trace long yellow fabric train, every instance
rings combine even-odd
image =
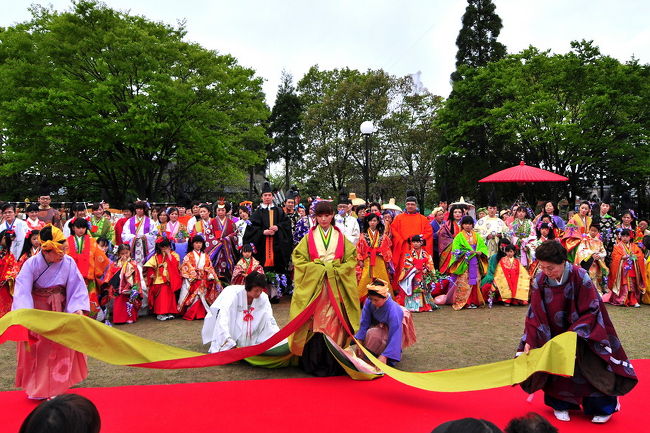
[[[142,338],[108,326],[83,316],[31,309],[11,311],[0,320],[0,343],[9,340],[25,340],[26,329],[68,347],[110,364],[157,368],[179,368],[168,365],[161,367],[166,361],[182,360],[181,365],[192,367],[219,365],[262,353],[273,345],[273,337],[265,344],[208,355],[182,349]],[[541,348],[533,350],[527,355],[504,361],[465,368],[427,373],[404,372],[383,364],[362,347],[369,359],[387,375],[400,382],[421,389],[440,392],[458,392],[487,389],[518,384],[535,372],[541,371],[564,376],[573,376],[577,337],[574,332],[567,332],[554,338]],[[276,335],[283,338],[284,331],[290,331],[287,326]],[[305,316],[311,315],[306,309]]]

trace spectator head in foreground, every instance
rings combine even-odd
[[[24,421],[18,433],[99,433],[101,425],[100,418],[97,408],[91,401],[84,397],[76,394],[64,394],[42,403],[31,412]]]
[[[503,433],[495,424],[486,420],[474,418],[461,418],[463,419],[454,420],[443,423],[434,429],[431,433]]]
[[[524,416],[511,419],[504,431],[507,433],[558,433],[558,429],[551,424],[550,422],[540,415],[534,412],[530,412]]]

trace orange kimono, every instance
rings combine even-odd
[[[82,237],[70,236],[67,239],[68,249],[67,253],[75,262],[86,283],[89,293],[90,305],[89,316],[95,318],[100,309],[99,298],[99,290],[104,276],[109,266],[110,262],[106,255],[97,245],[95,239],[87,234]]]
[[[619,241],[615,246],[612,252],[608,285],[611,291],[603,296],[603,301],[616,305],[636,306],[641,300],[646,291],[648,284],[645,266],[645,261],[643,253],[637,245],[633,243],[625,244]]]
[[[207,313],[205,305],[210,306],[216,299],[219,294],[222,290],[218,277],[209,257],[206,253],[191,251],[185,257],[181,266],[181,275],[185,280],[179,297],[178,308],[179,312],[185,320],[204,319]]]
[[[392,259],[395,270],[395,280],[392,285],[396,288],[399,284],[398,280],[404,260],[404,256],[410,252],[411,247],[408,241],[413,235],[422,235],[426,242],[423,248],[431,257],[433,254],[433,230],[428,219],[424,216],[418,213],[411,214],[407,213],[403,213],[396,216],[392,223],[390,228],[392,236]]]
[[[18,273],[18,265],[12,253],[3,249],[0,253],[0,317],[2,317],[10,311],[13,303],[13,292],[15,280]]]
[[[178,310],[174,292],[180,290],[182,282],[181,275],[179,269],[179,256],[174,251],[167,256],[157,253],[148,260],[144,266],[146,283],[149,290],[149,295],[148,300],[150,311],[157,315],[174,314],[178,314]]]

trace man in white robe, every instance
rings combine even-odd
[[[203,344],[210,344],[209,353],[225,351],[237,347],[242,347],[260,344],[280,330],[274,318],[268,295],[264,291],[267,285],[265,275],[254,272],[245,277],[245,285],[232,285],[225,288],[213,304],[209,308],[204,321],[202,333]],[[276,347],[287,343],[286,339],[279,343]]]

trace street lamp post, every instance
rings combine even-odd
[[[370,139],[370,135],[375,132],[375,128],[372,121],[364,121],[360,126],[360,130],[364,137],[365,150],[364,161],[364,171],[365,193],[365,199],[368,204],[370,201],[370,194],[369,190],[370,178],[370,156],[369,151]]]

